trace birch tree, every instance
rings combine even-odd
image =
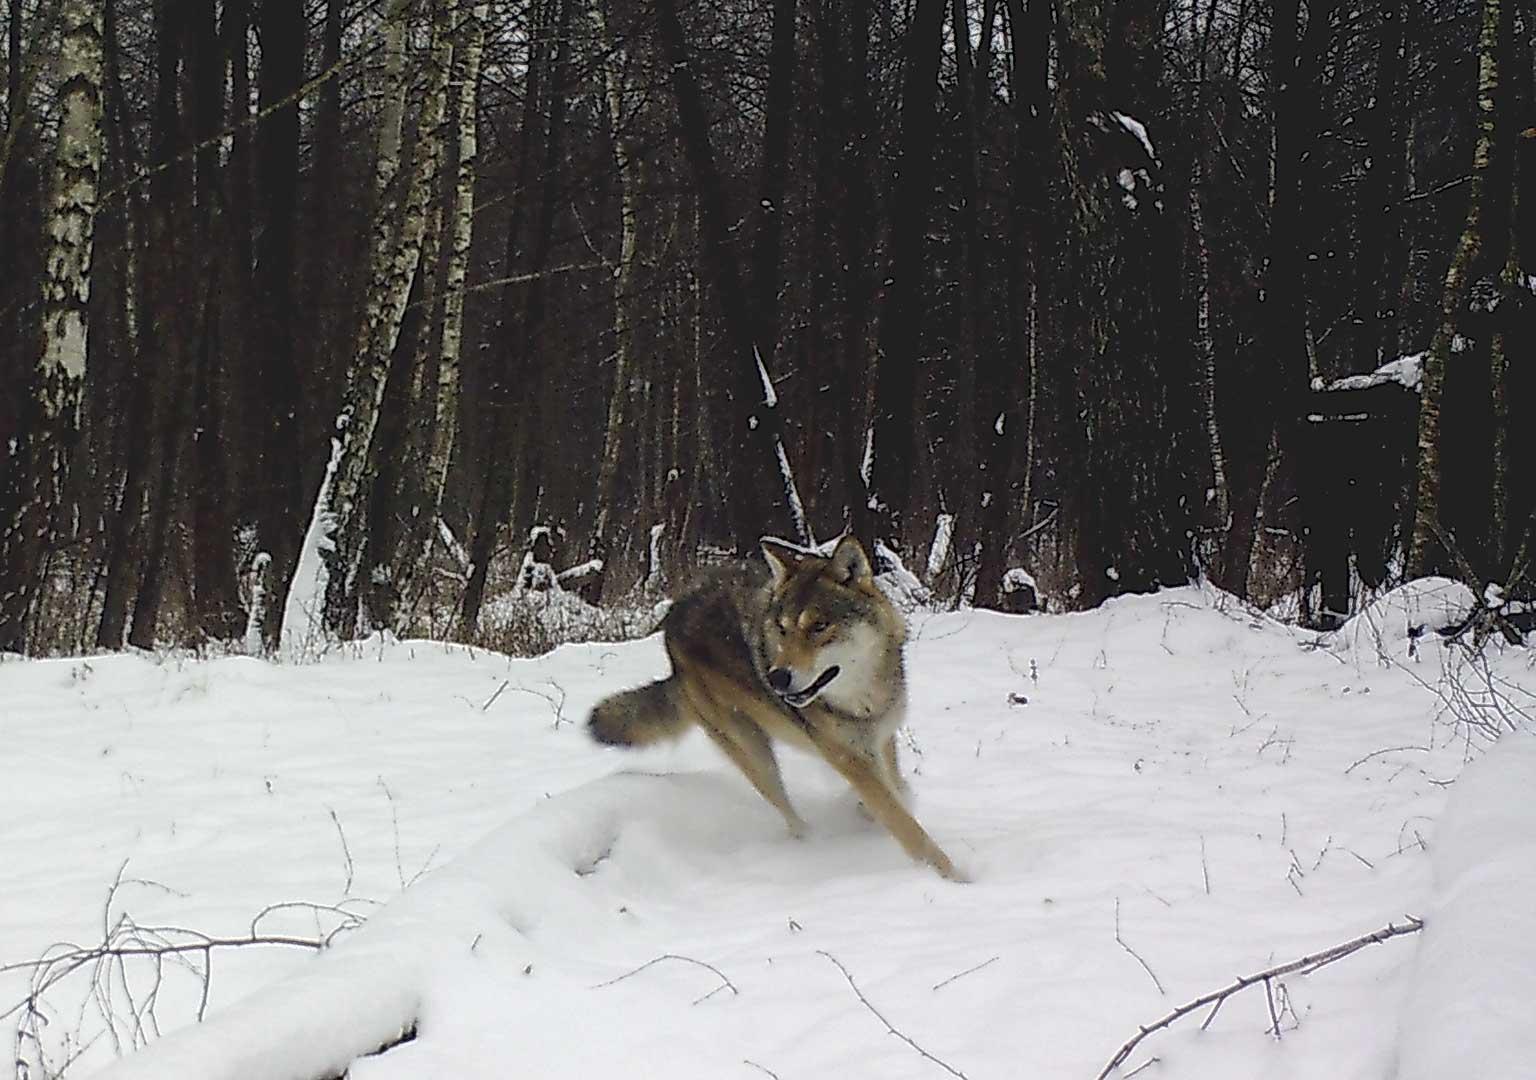
[[[25,644],[27,615],[42,572],[42,559],[63,523],[59,518],[73,443],[77,433],[88,351],[88,307],[91,291],[92,242],[102,163],[103,15],[100,0],[62,0],[60,12],[62,27],[57,64],[59,125],[45,214],[41,344],[20,437],[7,446],[8,467],[14,486],[0,541],[0,650],[21,650]]]
[[[1477,51],[1477,131],[1465,222],[1445,275],[1438,327],[1423,363],[1417,431],[1416,491],[1408,557],[1409,576],[1422,576],[1435,571],[1445,555],[1439,546],[1441,522],[1441,407],[1448,361],[1456,348],[1470,290],[1473,265],[1484,241],[1484,203],[1492,172],[1500,82],[1499,49],[1502,21],[1512,17],[1505,0],[1483,0]]]
[[[336,422],[339,450],[335,472],[321,489],[316,514],[330,516],[330,544],[324,555],[327,572],[323,617],[329,633],[346,639],[355,633],[359,598],[358,573],[364,559],[367,531],[366,496],[372,485],[369,464],[380,405],[388,384],[389,365],[420,258],[428,214],[431,182],[441,157],[446,93],[452,46],[444,0],[434,3],[426,97],[420,109],[417,138],[398,221],[393,220],[395,182],[401,169],[401,120],[404,110],[404,44],[408,4],[401,0],[391,10],[387,40],[388,89],[375,178],[381,205],[375,210],[370,277],[364,314],[346,384],[346,396]]]
[[[466,286],[473,233],[479,144],[477,122],[488,4],[478,2],[465,14],[455,33],[456,86],[453,121],[456,139],[453,199],[434,380],[423,388],[423,399],[418,406],[429,432],[423,478],[412,505],[406,535],[391,564],[390,581],[396,598],[405,602],[413,598],[418,575],[427,564],[456,440],[461,378],[460,372]],[[428,259],[425,272],[433,269]]]

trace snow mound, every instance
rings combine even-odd
[[[1443,630],[1462,622],[1478,603],[1472,591],[1463,583],[1444,577],[1427,577],[1410,581],[1377,597],[1335,631],[1330,641],[1336,649],[1355,654],[1355,658],[1401,659],[1409,653],[1411,643],[1427,632]]]
[[[689,778],[621,776],[608,777],[550,799],[512,820],[450,864],[430,874],[310,964],[196,1025],[167,1035],[97,1075],[102,1080],[303,1080],[340,1074],[356,1061],[396,1043],[422,1021],[429,986],[454,980],[489,956],[501,956],[536,926],[547,931],[552,922],[568,932],[596,914],[597,900],[580,884],[610,853],[619,835],[621,817],[636,803],[688,802],[680,792]]]
[[[1536,838],[1530,830],[1529,794],[1536,785],[1536,737],[1516,733],[1504,737],[1485,756],[1469,766],[1457,781],[1435,834],[1431,852],[1436,892],[1426,917],[1415,970],[1400,1021],[1397,1080],[1439,1080],[1455,1076],[1512,1077],[1529,1075],[1536,1057],[1536,1026],[1529,1021],[1530,1002],[1536,999],[1536,941],[1529,932],[1531,898],[1536,892]]]

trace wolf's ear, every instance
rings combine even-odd
[[[772,579],[775,586],[782,584],[798,567],[804,557],[802,553],[796,551],[782,542],[768,538],[760,540],[761,549],[772,575]]]
[[[873,577],[871,564],[865,551],[858,539],[850,533],[840,539],[831,556],[831,569],[834,579],[844,584],[860,585],[870,583]]]

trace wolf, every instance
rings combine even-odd
[[[827,557],[766,538],[761,544],[765,567],[747,563],[724,571],[676,601],[663,619],[664,645],[673,670],[667,678],[605,698],[592,709],[586,726],[597,743],[638,747],[684,734],[692,724],[700,727],[784,819],[792,836],[803,837],[808,828],[787,797],[773,745],[777,740],[818,754],[851,785],[868,813],[892,834],[909,856],[954,881],[966,878],[906,808],[909,789],[898,768],[895,733],[904,721],[907,698],[902,652],[906,623],[874,581],[870,559],[857,538],[845,535]]]

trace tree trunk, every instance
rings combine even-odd
[[[588,603],[600,603],[611,563],[612,522],[628,401],[632,393],[634,332],[637,321],[638,217],[641,160],[632,136],[635,115],[627,82],[628,58],[614,31],[609,0],[597,0],[595,8],[605,55],[603,67],[604,90],[618,182],[620,242],[619,261],[613,272],[614,340],[612,375],[595,497],[594,520],[587,556],[602,566],[584,581],[581,591]]]
[[[256,254],[254,331],[259,344],[249,365],[255,399],[261,403],[265,422],[252,435],[256,448],[259,491],[255,509],[259,548],[270,555],[262,633],[266,649],[279,647],[284,613],[307,523],[302,430],[305,388],[315,382],[301,367],[295,312],[299,300],[298,259],[301,125],[298,100],[287,102],[302,83],[305,51],[305,21],[302,0],[260,0],[261,66],[259,71],[261,108],[274,110],[257,126],[256,171],[261,226]],[[316,153],[329,153],[322,137]]]
[[[336,423],[341,451],[326,507],[334,524],[325,560],[328,573],[324,608],[327,631],[346,639],[355,634],[361,583],[357,579],[364,560],[367,535],[367,495],[373,479],[368,470],[373,438],[405,307],[419,263],[427,220],[430,186],[441,156],[446,90],[451,51],[443,15],[434,14],[429,84],[418,122],[418,136],[398,227],[390,219],[390,200],[375,214],[371,276],[365,313],[347,383],[346,397]],[[391,125],[404,87],[399,85],[386,106],[385,127],[381,134],[376,191],[388,193],[399,170],[399,130]],[[403,3],[397,11],[402,20],[406,15]]]
[[[1485,195],[1490,185],[1497,129],[1496,119],[1500,87],[1499,47],[1502,21],[1513,18],[1505,0],[1483,0],[1477,49],[1478,69],[1476,100],[1478,122],[1465,224],[1447,269],[1443,287],[1439,325],[1423,363],[1417,431],[1418,450],[1414,510],[1408,558],[1409,577],[1432,574],[1444,566],[1447,557],[1441,542],[1441,404],[1447,365],[1459,327],[1465,315],[1474,264],[1483,243]]]
[[[407,535],[391,575],[407,611],[415,595],[417,575],[426,568],[456,442],[461,377],[460,372],[465,292],[472,240],[478,158],[478,111],[480,79],[489,6],[478,2],[459,24],[455,49],[459,65],[454,118],[457,139],[455,179],[435,383],[429,388],[432,398],[429,410],[425,402],[418,406],[431,414],[431,434],[420,492],[412,511]]]
[[[775,457],[776,412],[765,394],[747,300],[736,259],[729,246],[731,217],[727,211],[723,181],[719,173],[701,95],[673,0],[658,0],[658,28],[676,102],[684,149],[698,196],[704,244],[704,261],[721,306],[726,337],[726,378],[730,391],[734,472],[727,493],[736,550],[743,556],[755,551],[760,537],[788,519],[789,492],[784,489],[784,499],[766,507],[758,494],[779,487],[763,477],[768,461]]]
[[[153,375],[144,361],[139,312],[143,299],[139,246],[144,231],[140,228],[141,199],[131,190],[123,196],[124,237],[122,298],[127,353],[132,361],[125,407],[128,430],[138,435],[125,440],[122,483],[108,512],[102,610],[94,643],[98,648],[118,650],[125,644],[128,606],[136,584],[140,524],[147,508],[151,439],[144,434],[150,429],[153,406]],[[107,0],[104,9],[104,102],[109,162],[116,162],[118,178],[134,175],[139,169],[139,157],[129,122],[117,41],[116,0]]]
[[[98,0],[63,0],[60,10],[61,32],[57,64],[59,126],[46,212],[41,346],[19,436],[7,448],[7,469],[18,482],[14,505],[0,519],[0,648],[22,652],[26,643],[28,615],[36,592],[41,586],[42,562],[60,526],[61,503],[78,426],[87,359],[92,247],[102,156],[102,10]]]
[[[906,538],[912,502],[918,368],[925,303],[923,272],[925,264],[924,245],[931,207],[938,68],[942,42],[944,0],[917,0],[904,44],[905,74],[900,106],[901,128],[891,213],[891,257],[880,320],[878,368],[873,429],[872,500],[881,515],[886,540],[899,546]]]
[[[1355,342],[1354,371],[1368,371],[1395,357],[1386,354],[1386,343],[1396,337],[1387,328],[1395,321],[1387,309],[1395,304],[1395,282],[1386,276],[1388,235],[1393,228],[1401,184],[1403,106],[1399,100],[1406,58],[1404,47],[1405,0],[1383,0],[1375,86],[1361,124],[1367,144],[1364,173],[1358,188],[1357,213],[1360,231],[1354,270],[1356,276],[1354,304]]]
[[[764,131],[759,198],[755,211],[758,217],[753,256],[752,293],[756,324],[753,337],[766,364],[775,364],[779,333],[780,290],[782,285],[782,240],[786,215],[785,199],[794,99],[796,0],[773,0],[764,117]]]
[[[240,607],[233,554],[234,532],[229,503],[223,371],[231,344],[222,337],[221,296],[241,296],[237,274],[225,254],[229,247],[224,218],[216,209],[225,203],[218,140],[224,124],[225,57],[218,31],[214,0],[198,0],[190,4],[189,49],[193,141],[198,147],[195,159],[194,232],[200,287],[195,302],[194,403],[192,441],[191,525],[193,620],[201,642],[234,640],[241,635],[246,617]]]
[[[522,287],[517,281],[521,267],[522,220],[526,202],[525,193],[531,184],[530,163],[544,101],[542,89],[550,62],[550,29],[547,5],[530,4],[529,53],[517,152],[517,186],[512,195],[503,263],[504,285],[497,328],[497,358],[488,374],[485,409],[486,447],[485,478],[471,517],[469,539],[470,570],[461,600],[456,634],[460,640],[473,641],[498,533],[510,512],[520,454],[504,452],[500,447],[521,437],[524,428],[513,414],[516,401],[513,390],[519,379],[531,381],[530,365],[514,328],[519,325],[515,314]],[[558,4],[562,0],[547,0],[547,4]]]
[[[182,53],[184,6],[163,0],[156,4],[156,75],[152,136],[157,167],[149,179],[148,252],[144,273],[146,319],[141,320],[144,343],[139,355],[140,363],[149,358],[154,380],[152,436],[156,447],[153,475],[149,482],[148,523],[141,573],[128,634],[129,644],[142,649],[155,648],[161,606],[165,595],[171,532],[179,510],[181,464],[187,424],[183,413],[187,403],[186,334],[187,281],[196,275],[184,271],[181,237],[191,190],[190,173],[184,160],[179,84]]]
[[[1051,105],[1049,82],[1050,8],[1047,0],[1031,0],[1027,12],[1023,0],[1006,0],[1011,60],[1010,96],[1017,141],[1009,174],[1010,215],[1007,310],[1014,352],[1024,355],[1023,371],[1007,364],[988,385],[984,398],[995,421],[982,432],[984,459],[994,495],[983,501],[979,514],[983,548],[977,563],[974,603],[983,608],[999,604],[1013,521],[1029,522],[1032,510],[1032,479],[1039,383],[1038,314],[1041,302],[1040,254],[1043,228],[1049,212],[1049,142]],[[1024,449],[1023,463],[1016,462],[1021,441]]]

